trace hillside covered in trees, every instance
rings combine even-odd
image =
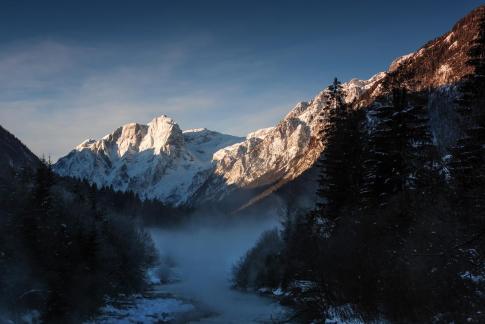
[[[53,323],[79,322],[91,315],[102,305],[106,297],[142,291],[146,284],[146,269],[157,261],[157,255],[150,237],[140,226],[145,222],[168,225],[181,218],[181,213],[168,208],[156,201],[140,201],[135,194],[116,192],[109,188],[101,188],[73,179],[59,177],[53,173],[49,162],[39,159],[5,130],[3,144],[8,143],[9,150],[3,150],[2,157],[5,161],[1,179],[0,198],[0,322],[9,319],[18,322],[25,321],[26,313],[38,317],[44,322]],[[24,163],[17,163],[15,168],[9,164],[11,151],[18,161],[25,155]],[[16,154],[20,151],[23,155]]]

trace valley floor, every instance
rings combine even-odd
[[[101,315],[90,323],[192,323],[276,323],[284,319],[288,310],[278,304],[275,300],[252,293],[245,293],[232,289],[230,280],[232,265],[253,246],[263,231],[273,228],[279,224],[275,218],[263,219],[219,225],[209,224],[190,225],[181,229],[173,230],[154,229],[150,231],[162,260],[159,268],[151,270],[149,275],[153,284],[150,289],[143,294],[123,297],[109,302],[101,311]],[[160,284],[160,279],[167,280],[167,284]]]

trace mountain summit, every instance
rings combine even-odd
[[[197,188],[197,183],[204,180],[203,176],[211,167],[211,158],[213,153],[219,149],[225,147],[241,140],[241,138],[223,134],[204,129],[195,129],[182,131],[177,123],[169,117],[163,115],[154,119],[146,125],[134,123],[124,125],[99,140],[86,140],[55,164],[54,169],[59,175],[66,175],[82,179],[86,179],[100,186],[110,186],[117,190],[136,192],[145,198],[155,198],[174,205],[186,203],[188,199]]]

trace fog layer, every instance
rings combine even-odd
[[[275,213],[264,217],[256,218],[241,218],[229,221],[211,220],[190,224],[178,229],[151,229],[152,236],[162,256],[171,258],[176,264],[176,268],[180,281],[166,286],[167,291],[182,297],[192,299],[202,304],[209,310],[218,314],[203,321],[205,323],[245,323],[269,321],[284,310],[270,299],[261,297],[255,294],[236,291],[231,289],[230,277],[232,267],[255,243],[263,232],[281,225]]]

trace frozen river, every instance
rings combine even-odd
[[[150,232],[162,259],[165,263],[169,263],[170,267],[162,267],[163,277],[175,280],[167,284],[155,284],[147,294],[129,297],[127,302],[110,305],[104,309],[105,316],[95,322],[111,322],[138,323],[154,323],[163,322],[186,323],[275,323],[284,318],[286,309],[279,305],[275,300],[252,293],[245,293],[231,289],[230,276],[233,265],[255,244],[262,232],[280,225],[276,218],[266,217],[262,219],[250,219],[220,223],[216,222],[187,225],[181,228],[171,230],[152,228]],[[154,282],[161,276],[156,272]]]

